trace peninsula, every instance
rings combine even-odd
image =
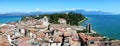
[[[84,21],[88,18],[85,18],[82,14],[78,13],[80,14],[72,12],[64,12],[66,13],[61,13],[47,14],[42,14],[35,16],[29,16],[29,18],[24,17],[20,20],[27,20],[31,18],[37,19],[44,18],[42,17],[47,16],[49,19],[50,24],[51,23],[58,24],[58,22],[59,24],[58,19],[65,19],[66,20],[66,24],[75,25],[77,25],[78,26],[80,21]]]

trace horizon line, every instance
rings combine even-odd
[[[77,8],[73,8],[61,9],[48,10],[36,8],[34,11],[29,11],[21,10],[17,10],[9,12],[0,12],[0,14],[12,13],[16,12],[17,13],[24,13],[37,12],[58,12],[63,11],[76,10],[83,10],[87,12],[92,11],[100,11],[113,13],[118,14],[120,13],[118,13],[107,11],[96,9],[85,9]]]

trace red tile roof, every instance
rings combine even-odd
[[[79,33],[79,36],[84,40],[82,41],[87,42],[89,40],[93,40],[93,37],[87,35],[83,33]]]
[[[19,43],[18,46],[27,46],[27,42],[25,41],[23,41]]]
[[[31,28],[30,32],[33,32],[31,33],[36,34],[37,32],[37,31],[33,29],[33,31]]]
[[[1,44],[0,42],[0,46],[9,46],[9,44],[7,43],[2,42]]]
[[[45,36],[45,34],[44,33],[40,33],[35,37],[40,38],[46,37]]]
[[[82,41],[87,42],[89,40],[100,40],[98,41],[103,40],[102,37],[94,37],[87,35],[83,33],[79,33],[79,36],[84,40]]]
[[[67,37],[71,36],[71,33],[69,32],[64,32],[64,36]]]
[[[66,20],[63,18],[59,18],[59,20]]]

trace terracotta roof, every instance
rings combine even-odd
[[[36,28],[41,28],[42,29],[48,27],[44,25],[35,25]]]
[[[38,21],[37,20],[36,25],[42,25],[44,23],[42,21]]]
[[[79,33],[79,36],[84,40],[82,41],[87,42],[89,40],[102,40],[102,38],[100,37],[94,37],[87,35],[83,33]]]
[[[69,42],[71,46],[78,46],[79,41],[78,43],[78,41],[73,41],[72,38],[69,38]]]
[[[58,28],[65,27],[70,27],[70,25],[68,24],[50,24],[50,27],[60,27]]]
[[[33,32],[31,33],[36,34],[38,32],[36,30],[32,30],[31,28],[30,32]]]
[[[60,37],[56,37],[54,41],[55,42],[61,42],[62,41]]]
[[[5,46],[9,46],[8,42],[7,44],[7,39],[5,37],[1,36],[0,37],[0,45]]]
[[[44,32],[53,32],[49,30],[44,30],[46,31],[41,31]]]
[[[46,37],[45,36],[45,34],[44,33],[40,33],[35,37],[40,38]]]
[[[53,42],[61,42],[62,41],[62,37],[54,36],[49,36],[45,38],[45,41],[49,42],[49,40],[51,37],[55,39],[54,40]]]
[[[29,28],[34,28],[36,26],[26,26]]]
[[[18,46],[27,46],[27,41],[23,41],[19,43]]]
[[[87,42],[87,40],[91,40],[91,37],[89,37],[83,33],[79,33],[80,37],[82,38],[84,42]]]
[[[9,28],[9,26],[7,25],[3,26],[0,27],[4,29]]]
[[[2,34],[3,33],[7,30],[4,29],[2,29],[0,30]]]
[[[71,33],[69,32],[64,32],[64,36],[67,37],[71,36]]]
[[[16,40],[19,42],[17,42],[19,46],[22,45],[23,45],[23,40],[26,44],[26,41],[30,39],[29,37],[20,37]],[[27,42],[27,44],[28,44],[28,43]]]
[[[66,20],[63,18],[59,18],[59,20]]]
[[[100,40],[100,41],[104,39],[101,37],[94,37],[94,40]]]
[[[8,33],[6,34],[13,35],[13,31],[10,31],[5,33]]]
[[[64,29],[60,28],[53,27],[54,30],[60,31],[64,31]]]
[[[7,43],[0,43],[0,45],[5,46],[9,46],[9,44]]]

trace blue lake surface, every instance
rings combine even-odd
[[[85,16],[89,19],[81,24],[84,26],[88,23],[92,24],[92,29],[99,33],[100,34],[114,39],[120,39],[120,15],[87,15]]]
[[[23,16],[0,16],[0,23],[4,23],[13,22],[21,20],[21,17]]]
[[[108,37],[116,39],[120,39],[120,15],[84,15],[89,19],[81,24],[84,26],[88,23],[92,24],[92,29],[99,33],[100,35],[104,35]],[[0,16],[0,23],[6,23],[10,22],[19,21],[21,18],[21,16]]]

